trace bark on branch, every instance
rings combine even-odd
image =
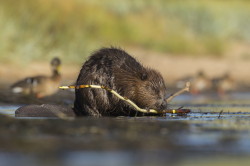
[[[171,94],[166,100],[168,104],[171,100],[172,101],[173,98],[185,92],[189,92],[190,88],[190,82],[186,82],[185,87],[184,88],[180,90],[175,93]]]
[[[131,105],[138,111],[144,113],[151,113],[158,114],[163,113],[163,111],[159,111],[152,109],[148,109],[150,110],[143,109],[139,107],[132,101],[127,98],[125,98],[119,94],[115,91],[111,89],[104,86],[96,85],[75,85],[77,86],[72,85],[70,86],[62,86],[58,88],[63,89],[69,89],[74,88],[72,89],[87,88],[95,88],[104,89],[112,93],[120,99],[125,101]],[[173,94],[165,100],[168,102],[171,101],[174,97],[179,95],[184,92],[189,91],[189,88],[190,84],[188,81],[186,84],[186,87],[177,92]]]

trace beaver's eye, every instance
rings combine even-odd
[[[148,77],[146,73],[142,73],[141,77],[141,81],[142,79],[143,81],[147,79],[147,77]]]

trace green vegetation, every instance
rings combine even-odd
[[[137,0],[133,1],[115,0],[20,0],[0,0],[0,27],[1,31],[0,44],[0,61],[5,62],[43,60],[48,60],[55,56],[59,56],[70,62],[82,63],[82,59],[88,55],[94,50],[102,46],[141,47],[147,49],[152,49],[156,51],[167,52],[175,54],[204,55],[213,55],[218,56],[222,55],[231,41],[250,42],[250,1],[246,0],[232,0],[224,1],[212,0],[208,1],[202,0],[188,0],[184,1],[176,0]]]

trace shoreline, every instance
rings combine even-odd
[[[133,56],[145,66],[158,70],[162,75],[166,81],[167,85],[174,87],[175,81],[184,77],[189,76],[194,76],[197,72],[201,70],[210,78],[214,78],[219,77],[228,72],[236,82],[246,86],[250,85],[250,78],[249,69],[250,59],[245,60],[245,59],[234,57],[215,58],[211,57],[197,57],[179,56],[175,56],[158,53],[151,52],[143,50],[128,49],[127,52]],[[3,64],[0,67],[0,76],[1,78],[0,83],[1,89],[8,87],[17,81],[26,77],[34,76],[39,75],[45,75],[49,76],[51,74],[49,62],[47,63],[43,62],[37,63],[38,62],[25,65]],[[62,76],[62,85],[72,85],[75,81],[81,68],[81,65],[74,65],[64,64],[62,60],[62,66],[61,70]]]

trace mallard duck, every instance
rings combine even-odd
[[[190,92],[193,94],[197,94],[201,92],[203,92],[209,90],[212,86],[211,80],[207,77],[203,71],[199,71],[196,76],[191,79],[191,83]]]
[[[11,86],[11,89],[13,93],[20,93],[26,95],[32,95],[38,98],[40,98],[54,94],[58,89],[59,85],[60,87],[61,76],[59,72],[61,62],[59,58],[53,58],[51,62],[52,74],[51,76],[47,76],[41,75],[40,76],[28,77],[24,79],[17,82]]]
[[[222,76],[218,78],[215,78],[213,81],[214,86],[216,90],[219,95],[223,95],[227,92],[232,91],[235,87],[235,83],[233,79],[228,72],[226,73]]]

